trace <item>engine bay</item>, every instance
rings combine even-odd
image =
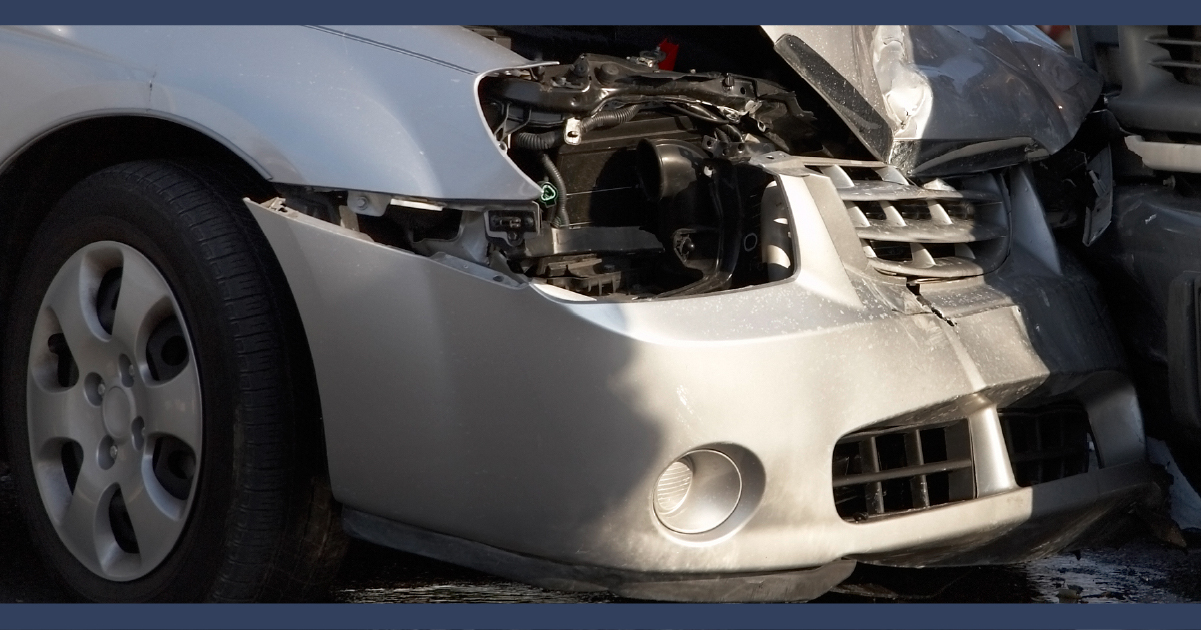
[[[509,233],[501,248],[509,262],[525,275],[568,290],[597,297],[621,294],[637,297],[688,295],[761,283],[786,276],[791,267],[771,263],[760,255],[763,195],[770,181],[765,173],[746,164],[751,157],[778,150],[803,151],[811,147],[813,114],[801,108],[793,94],[770,82],[726,73],[681,73],[658,68],[665,54],[659,48],[629,59],[585,53],[570,64],[540,67],[487,79],[480,88],[485,115],[511,159],[542,188],[540,234]],[[787,232],[786,223],[768,223],[767,228]]]
[[[594,298],[626,300],[687,296],[765,284],[791,276],[796,258],[783,197],[770,174],[749,163],[754,157],[780,151],[799,156],[859,159],[871,157],[825,103],[771,52],[771,42],[758,30],[736,28],[683,31],[684,44],[651,29],[556,28],[506,29],[477,27],[474,31],[535,61],[528,67],[497,71],[481,79],[478,92],[481,110],[498,146],[542,191],[532,205],[480,208],[391,206],[379,217],[359,216],[362,231],[426,256],[444,253],[523,279]],[[685,70],[681,62],[715,64],[720,71]]]

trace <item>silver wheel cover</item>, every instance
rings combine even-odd
[[[164,561],[181,537],[195,494],[195,481],[201,466],[203,426],[200,383],[187,323],[165,278],[147,258],[126,244],[106,241],[90,244],[72,255],[56,274],[43,299],[33,329],[27,374],[27,414],[32,471],[47,515],[65,546],[86,568],[108,580],[127,581],[143,577]],[[184,345],[171,336],[175,356],[187,349],[182,369],[168,378],[156,381],[147,360],[147,345],[153,331],[172,315],[178,320]],[[97,312],[97,295],[104,274],[121,267],[121,279],[110,333],[105,331]],[[77,381],[62,384],[61,343],[64,339],[77,369]],[[53,352],[51,338],[60,333],[59,352]],[[161,456],[157,468],[154,454],[157,447]],[[76,469],[73,489],[70,478]]]

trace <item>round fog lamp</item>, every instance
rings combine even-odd
[[[655,488],[653,504],[656,515],[665,526],[680,533],[701,533],[716,528],[728,519],[737,506],[742,490],[741,474],[732,460],[722,453],[711,450],[696,450],[688,453],[668,466],[658,478]]]

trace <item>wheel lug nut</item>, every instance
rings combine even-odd
[[[114,444],[109,447],[109,454],[110,458],[116,460],[118,453],[118,447]]]
[[[105,386],[103,382],[101,382],[97,384],[96,389],[97,393],[99,396],[103,396],[105,392]]]

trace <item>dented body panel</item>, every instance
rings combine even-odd
[[[1101,78],[1032,26],[795,26],[765,27],[778,53],[821,93],[876,156],[908,173],[930,175],[978,171],[1014,164],[1055,153],[1070,141],[1101,92]]]
[[[944,284],[915,295],[848,256],[840,258],[838,239],[851,231],[843,208],[819,208],[807,192],[830,181],[814,172],[804,177],[780,175],[795,224],[813,228],[799,247],[801,272],[777,284],[721,294],[641,303],[565,301],[538,285],[519,283],[478,265],[452,266],[373,243],[301,215],[250,205],[288,273],[311,343],[321,388],[333,491],[349,509],[415,528],[373,528],[358,519],[351,524],[398,548],[433,554],[416,532],[426,531],[559,564],[633,572],[699,574],[780,571],[823,565],[847,557],[904,565],[1015,561],[1053,552],[1075,538],[1038,528],[1041,518],[1078,533],[1113,509],[1129,504],[1148,488],[1139,413],[1116,347],[1097,331],[1108,329],[1085,275],[1027,239],[1018,241],[1002,269],[986,278]],[[978,499],[861,524],[848,522],[835,511],[830,488],[830,449],[846,434],[878,426],[934,423],[966,417],[971,425]],[[1029,488],[1016,485],[997,420],[997,408],[1067,395],[1087,407],[1103,469]],[[718,529],[699,535],[677,535],[658,524],[648,504],[657,475],[681,453],[706,445],[737,455],[748,492],[740,506]],[[1036,205],[1013,215],[1032,232],[1047,234]],[[1005,545],[1007,534],[1024,540],[1043,540],[1042,546]],[[1035,196],[1012,200],[1014,204],[1038,204]]]

